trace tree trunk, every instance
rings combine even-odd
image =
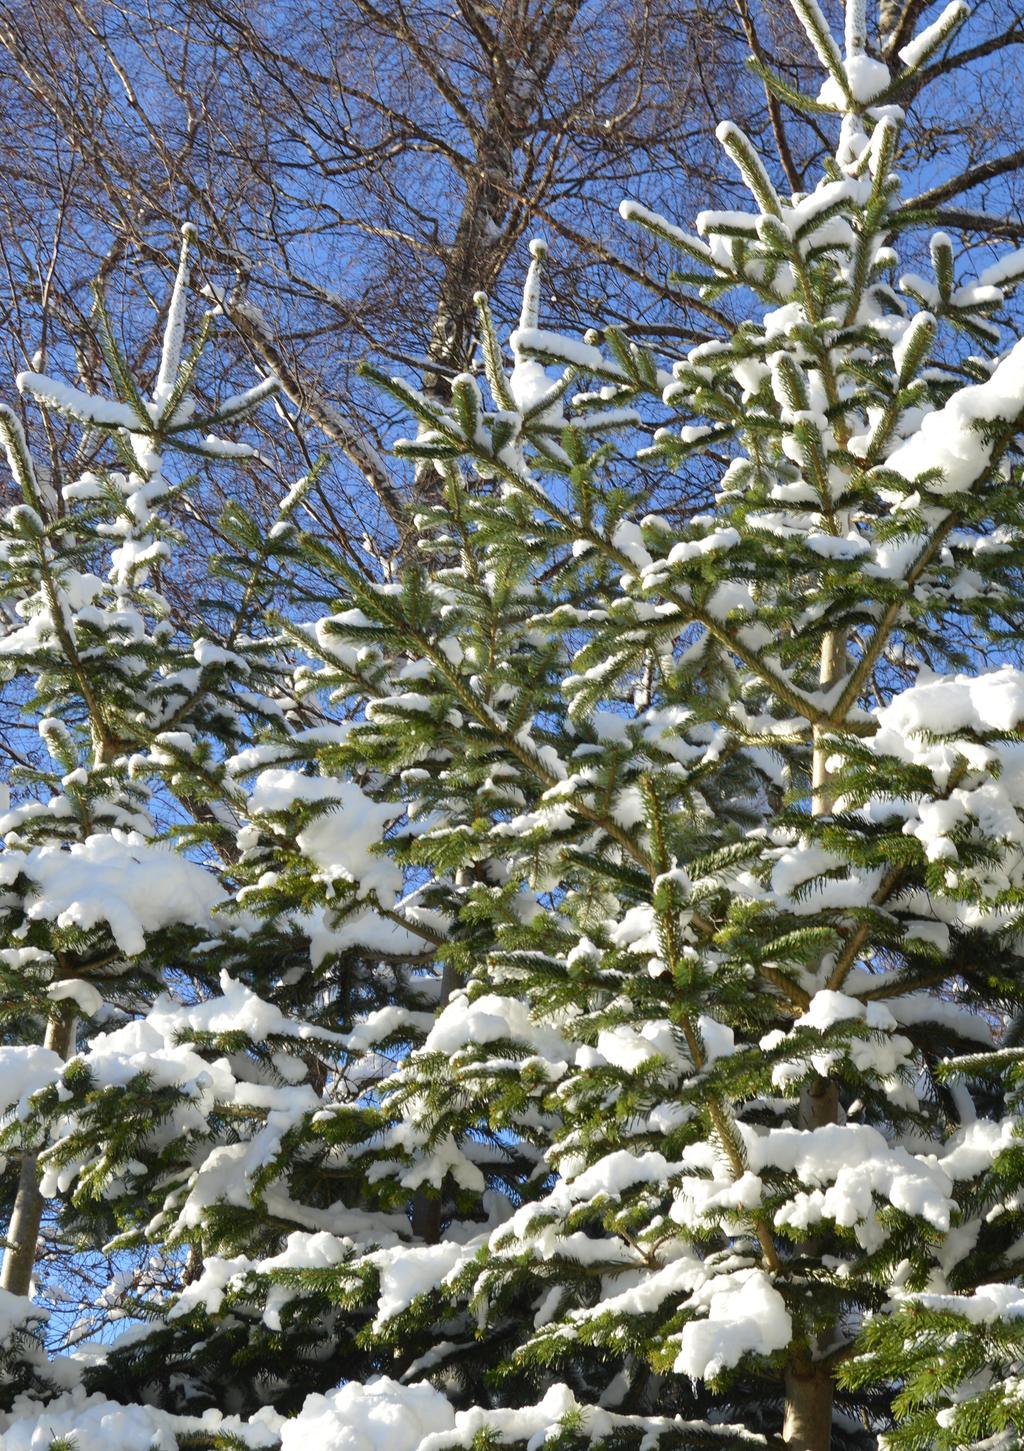
[[[436,1194],[432,1194],[423,1186],[414,1191],[410,1215],[412,1229],[415,1236],[427,1244],[435,1244],[440,1241],[442,1225],[442,1185]],[[446,961],[443,969],[437,1011],[439,1015],[447,1005],[456,989],[462,985],[459,976],[450,962]]]
[[[829,1451],[831,1443],[833,1398],[833,1381],[830,1373],[816,1365],[806,1356],[793,1354],[787,1364],[785,1376],[785,1415],[783,1431],[783,1442],[794,1451]]]
[[[30,1293],[45,1199],[39,1191],[36,1156],[27,1153],[22,1157],[18,1187],[7,1235],[7,1244],[0,1269],[0,1288],[16,1295],[26,1296]],[[75,1018],[73,1012],[63,1013],[58,1008],[47,1024],[44,1046],[66,1059],[69,1055],[73,1040]]]
[[[831,1443],[832,1411],[834,1386],[830,1372],[814,1361],[811,1354],[794,1348],[787,1363],[785,1377],[785,1411],[783,1441],[795,1451],[828,1451]],[[838,1086],[834,1079],[819,1077],[800,1094],[797,1124],[799,1129],[809,1131],[836,1122],[838,1117]],[[816,1257],[821,1249],[817,1240],[811,1237],[799,1244],[797,1251],[800,1256]]]
[[[785,1372],[785,1403],[783,1442],[794,1451],[829,1451],[831,1444],[834,1385],[830,1372],[813,1359],[814,1343],[807,1346],[794,1346],[787,1361]],[[797,1122],[799,1130],[810,1131],[838,1121],[838,1086],[835,1080],[818,1076],[800,1095]],[[836,793],[827,768],[828,748],[824,733],[815,726],[812,763],[812,815],[829,815],[833,808]],[[844,634],[836,632],[828,635],[823,642],[819,678],[823,689],[830,690],[847,672],[847,642]],[[812,1258],[818,1253],[818,1245],[813,1237],[798,1245],[798,1253]]]
[[[465,196],[442,276],[427,355],[438,371],[427,370],[422,377],[422,393],[438,402],[448,402],[452,377],[466,370],[472,357],[476,324],[476,293],[490,291],[528,219],[518,203],[517,156],[528,141],[551,72],[565,46],[581,6],[581,0],[556,0],[532,15],[525,6],[505,7],[495,31],[480,21],[476,34],[492,79],[492,92],[482,111],[471,171],[467,175]],[[417,467],[414,492],[421,503],[435,500],[439,479],[431,463]]]

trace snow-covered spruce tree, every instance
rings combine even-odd
[[[196,482],[192,465],[251,457],[251,447],[226,442],[209,431],[242,419],[278,389],[271,378],[203,415],[193,389],[213,314],[204,316],[193,345],[184,346],[192,232],[186,227],[153,387],[147,396],[131,376],[100,297],[96,310],[117,400],[98,399],[34,373],[21,375],[23,396],[80,424],[95,465],[58,491],[49,472],[33,462],[18,415],[0,409],[0,436],[22,500],[0,524],[0,578],[4,607],[0,660],[7,696],[37,728],[43,751],[15,737],[14,806],[3,815],[0,981],[0,1119],[5,1157],[0,1189],[5,1246],[0,1284],[0,1337],[13,1384],[38,1383],[44,1364],[18,1327],[42,1317],[27,1298],[32,1287],[60,1303],[69,1254],[98,1251],[117,1229],[117,1217],[95,1188],[111,1172],[144,1204],[139,1118],[152,1123],[154,1106],[129,1110],[125,1093],[107,1114],[98,1162],[78,1161],[79,1191],[72,1198],[63,1163],[39,1180],[40,1121],[25,1111],[29,1093],[60,1075],[65,1058],[89,1045],[99,1028],[131,1022],[172,979],[185,994],[208,995],[217,978],[211,910],[229,894],[217,873],[236,853],[237,818],[222,782],[224,757],[251,742],[254,723],[278,719],[286,706],[273,642],[259,637],[263,592],[255,587],[265,543],[239,572],[253,528],[237,508],[222,522],[227,538],[234,527],[239,551],[184,621],[161,592],[162,578],[174,579],[175,507]],[[160,1060],[142,1039],[125,1042],[121,1081],[140,1073],[138,1105],[161,1079]],[[147,1256],[116,1259],[108,1299],[147,1278]],[[61,1095],[87,1092],[87,1073],[73,1067]],[[283,507],[281,528],[301,498],[301,489]],[[259,946],[247,958],[250,975],[259,974]],[[189,858],[172,849],[172,842],[192,848]]]
[[[908,1444],[962,1445],[1011,1425],[1017,1413],[1019,1180],[1012,1042],[1019,1013],[1023,678],[1012,666],[980,667],[1017,642],[1021,554],[1018,447],[1024,404],[1024,344],[1003,353],[997,311],[1024,271],[1020,253],[957,286],[950,240],[933,237],[934,281],[900,274],[895,244],[920,219],[900,212],[895,166],[901,126],[885,68],[865,54],[863,6],[849,5],[844,55],[812,2],[794,4],[829,74],[813,108],[840,121],[837,156],[813,194],[785,199],[735,127],[719,132],[753,197],[754,212],[704,215],[695,238],[633,204],[625,212],[684,255],[683,284],[757,300],[736,328],[661,374],[654,358],[608,331],[604,350],[539,331],[533,276],[508,378],[485,309],[481,320],[490,402],[464,377],[446,410],[383,378],[422,422],[406,455],[433,460],[447,482],[444,507],[420,521],[426,563],[383,591],[353,581],[338,627],[355,647],[412,653],[401,694],[375,700],[349,738],[354,761],[373,762],[415,810],[391,850],[456,882],[459,924],[478,928],[456,963],[464,983],[385,1090],[407,1145],[418,1130],[445,1153],[440,1246],[382,1264],[357,1255],[328,1271],[264,1268],[297,1295],[329,1282],[379,1296],[375,1324],[406,1378],[429,1377],[478,1410],[457,1415],[451,1443],[489,1422],[486,1406],[545,1393],[564,1410],[564,1438],[676,1444],[765,1433],[802,1447],[869,1442],[879,1431]],[[713,509],[680,534],[601,484],[604,453],[588,440],[637,423],[641,399],[660,399],[671,411],[650,452],[676,468],[697,450],[729,459]],[[516,1211],[469,1235],[465,1198],[488,1180],[488,1143],[527,1168]],[[922,66],[965,17],[955,4],[903,56]],[[499,1432],[517,1445],[538,1425],[533,1412]],[[410,1268],[406,1298],[394,1292],[393,1263]],[[510,629],[509,586],[526,628]]]
[[[173,578],[171,507],[190,479],[171,482],[163,454],[246,455],[201,430],[239,416],[274,390],[272,381],[198,419],[188,398],[209,322],[182,363],[188,236],[152,402],[110,341],[109,369],[123,396],[112,403],[27,374],[21,391],[108,435],[123,467],[91,472],[48,499],[11,414],[11,465],[30,502],[9,518],[10,674],[57,765],[18,776],[25,799],[5,820],[11,1018],[0,1059],[12,1182],[4,1330],[16,1391],[68,1388],[62,1399],[20,1401],[2,1429],[9,1442],[67,1431],[85,1448],[120,1435],[226,1438],[225,1410],[259,1440],[314,1393],[395,1368],[391,1333],[379,1327],[450,1265],[448,1183],[472,1232],[520,1192],[539,1156],[484,1142],[473,1157],[380,1103],[379,1080],[430,1027],[438,1002],[494,939],[459,911],[473,877],[372,853],[389,827],[412,811],[403,763],[432,759],[409,685],[425,670],[407,616],[430,630],[454,602],[412,578],[390,623],[378,615],[393,586],[365,590],[378,619],[348,608],[305,625],[324,575],[357,592],[361,578],[294,527],[304,487],[290,491],[267,538],[237,509],[219,523],[234,548],[211,585],[224,593],[192,622],[175,618],[158,589],[160,571]],[[67,1359],[46,1367],[25,1333],[38,1313],[26,1297],[46,1202],[48,1242],[125,1257],[150,1243],[182,1271],[179,1295],[143,1271],[111,1290],[116,1312],[152,1322],[106,1358],[90,1351],[86,1383]],[[542,594],[524,595],[518,565],[476,626],[501,662]],[[294,566],[290,613],[269,636],[258,629],[261,571]],[[366,727],[351,745],[352,717],[390,719],[389,733]],[[499,1351],[475,1370],[472,1399],[487,1403],[483,1374]],[[446,814],[455,830],[469,819],[457,791]],[[357,1260],[352,1280],[309,1271]],[[544,682],[560,679],[561,651],[550,652]],[[409,742],[395,753],[394,724],[406,718]],[[416,1337],[422,1348],[435,1349],[429,1324]],[[86,810],[72,807],[92,781]]]
[[[613,331],[581,343],[539,329],[541,246],[535,246],[511,371],[481,299],[484,381],[458,379],[448,408],[382,376],[421,424],[401,452],[438,470],[444,497],[415,523],[419,546],[393,578],[373,581],[287,520],[265,542],[239,526],[239,561],[274,557],[294,578],[292,604],[270,633],[221,641],[236,698],[243,668],[266,677],[253,728],[234,699],[189,738],[212,743],[188,792],[222,861],[215,896],[196,861],[164,852],[175,872],[197,872],[196,907],[143,925],[143,951],[98,912],[65,977],[90,979],[83,952],[119,952],[130,1018],[84,1036],[72,1062],[12,1057],[29,1132],[49,1192],[92,1227],[191,1255],[180,1292],[133,1307],[145,1321],[58,1397],[21,1332],[12,1353],[24,1392],[0,1430],[16,1451],[74,1434],[82,1451],[180,1445],[415,1451],[533,1445],[683,1448],[728,1445],[960,1447],[1011,1429],[1021,1414],[1020,1033],[1024,676],[1008,663],[1019,640],[1024,343],[1006,350],[998,318],[1007,291],[1024,279],[1024,253],[958,284],[949,239],[932,237],[933,279],[900,275],[899,234],[928,221],[899,210],[899,115],[886,69],[866,54],[864,5],[850,1],[842,51],[811,0],[792,0],[828,75],[816,100],[767,82],[839,129],[836,156],[815,192],[787,198],[734,126],[719,132],[753,198],[753,211],[704,214],[694,237],[632,202],[624,210],[683,257],[680,285],[733,294],[742,322],[669,368]],[[197,751],[181,740],[144,801],[169,723],[144,714],[182,662],[154,660],[131,710],[112,711],[109,752],[90,735],[88,699],[62,645],[39,676],[63,681],[67,710],[45,709],[106,762],[109,810],[152,815]],[[722,462],[714,505],[680,532],[609,481],[609,453],[661,414],[646,458],[669,473],[695,454]],[[39,877],[24,826],[11,920],[42,953],[83,920]],[[53,969],[21,958],[16,1033],[25,1040]],[[923,66],[965,17],[956,3],[903,54]],[[113,691],[120,641],[87,683]],[[70,529],[52,526],[53,557],[71,558]],[[138,431],[121,412],[105,419],[116,437]],[[131,823],[108,818],[104,843]]]

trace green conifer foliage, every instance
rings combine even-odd
[[[1020,1027],[1024,1010],[1024,674],[1014,666],[1022,629],[1024,344],[1003,337],[1001,306],[1024,277],[1024,252],[961,279],[950,239],[931,237],[932,277],[901,273],[900,237],[929,223],[900,205],[900,80],[868,52],[865,5],[849,0],[841,45],[813,0],[792,0],[826,74],[815,98],[765,72],[766,84],[837,131],[836,154],[813,192],[780,195],[770,165],[729,122],[717,134],[752,198],[748,211],[702,213],[694,235],[632,201],[622,211],[674,253],[676,284],[731,306],[736,325],[670,361],[610,327],[574,340],[541,327],[543,245],[535,242],[510,365],[485,298],[480,298],[480,371],[456,379],[448,405],[378,372],[417,425],[397,451],[438,473],[440,489],[390,575],[361,571],[306,529],[297,488],[267,540],[240,514],[228,521],[241,622],[230,638],[204,643],[161,634],[139,575],[166,534],[134,511],[108,583],[85,586],[66,520],[47,521],[22,436],[8,423],[11,460],[27,500],[7,521],[10,590],[25,602],[3,654],[32,677],[52,769],[60,807],[19,806],[6,821],[3,910],[30,955],[2,960],[19,992],[8,1053],[11,1143],[29,1147],[66,1222],[189,1258],[173,1294],[138,1296],[138,1327],[81,1373],[47,1370],[25,1350],[24,1295],[10,1309],[16,1402],[5,1434],[91,1435],[100,1415],[126,1417],[118,1451],[149,1445],[429,1451],[458,1447],[767,1448],[1011,1446],[1022,1414]],[[39,379],[24,388],[111,433],[157,501],[183,398],[180,313],[173,304],[154,402],[110,362],[123,399],[104,406]],[[131,841],[131,882],[156,854],[184,883],[170,907],[83,908],[45,852],[122,872]],[[714,500],[682,526],[654,513],[611,464],[640,438],[648,468],[669,477],[697,455],[720,470]],[[135,992],[66,1052],[22,1041],[52,997],[86,1015],[105,973]],[[251,571],[272,567],[293,583],[292,606],[270,621],[249,620]],[[907,74],[929,62],[966,18],[959,0],[902,53]],[[190,813],[174,854],[149,823],[159,790]]]

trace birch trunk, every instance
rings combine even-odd
[[[0,1288],[16,1295],[26,1296],[30,1293],[45,1200],[39,1190],[36,1155],[26,1153],[22,1158],[18,1186],[7,1234],[7,1242],[0,1271]],[[56,1012],[48,1022],[43,1045],[64,1059],[69,1056],[74,1036],[75,1014]]]

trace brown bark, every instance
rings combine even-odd
[[[413,1234],[427,1244],[436,1244],[440,1241],[442,1225],[442,1202],[440,1190],[433,1194],[421,1187],[414,1192],[410,1214]],[[458,987],[462,985],[460,978],[450,961],[446,961],[443,968],[438,1001],[438,1014],[443,1010]]]
[[[785,1406],[783,1441],[795,1451],[829,1451],[831,1440],[834,1384],[830,1368],[814,1358],[814,1347],[795,1346],[790,1355],[785,1370]],[[801,1092],[797,1125],[802,1130],[812,1130],[836,1122],[838,1114],[838,1089],[835,1080],[819,1077]],[[797,1254],[811,1256],[818,1254],[819,1245],[812,1237],[798,1245]]]
[[[783,1442],[794,1451],[829,1451],[831,1444],[833,1397],[833,1381],[828,1369],[816,1364],[806,1355],[797,1353],[791,1356],[786,1368],[785,1379],[785,1414],[783,1432]]]
[[[450,373],[463,371],[469,359],[475,323],[474,295],[491,287],[528,218],[518,204],[517,154],[529,139],[552,70],[567,40],[582,0],[555,0],[531,17],[523,5],[502,6],[500,25],[492,31],[483,11],[474,14],[474,30],[491,76],[491,93],[482,117],[474,157],[455,237],[444,272],[430,340],[430,357]],[[435,374],[424,379],[428,390],[441,382]]]
[[[785,1368],[783,1442],[794,1451],[829,1451],[831,1443],[834,1383],[829,1367],[816,1359],[816,1343],[798,1339],[791,1349]],[[801,1091],[796,1127],[809,1132],[838,1120],[838,1086],[835,1080],[819,1076]],[[829,747],[819,727],[815,727],[812,763],[812,815],[828,815],[834,807],[835,789],[827,767]],[[825,637],[822,646],[819,674],[822,689],[829,690],[846,676],[848,662],[846,635],[841,632],[832,632]],[[813,1257],[820,1251],[816,1238],[810,1237],[797,1247],[798,1255]]]
[[[548,80],[576,19],[582,0],[555,0],[532,16],[521,4],[503,6],[493,30],[487,13],[469,0],[463,6],[491,79],[491,91],[476,132],[473,164],[467,175],[462,208],[441,280],[428,348],[430,367],[423,375],[423,392],[447,403],[452,377],[467,370],[472,360],[476,322],[475,295],[492,289],[530,217],[520,203],[522,151],[530,139]],[[423,500],[436,496],[439,480],[432,464],[417,468],[414,493]]]

